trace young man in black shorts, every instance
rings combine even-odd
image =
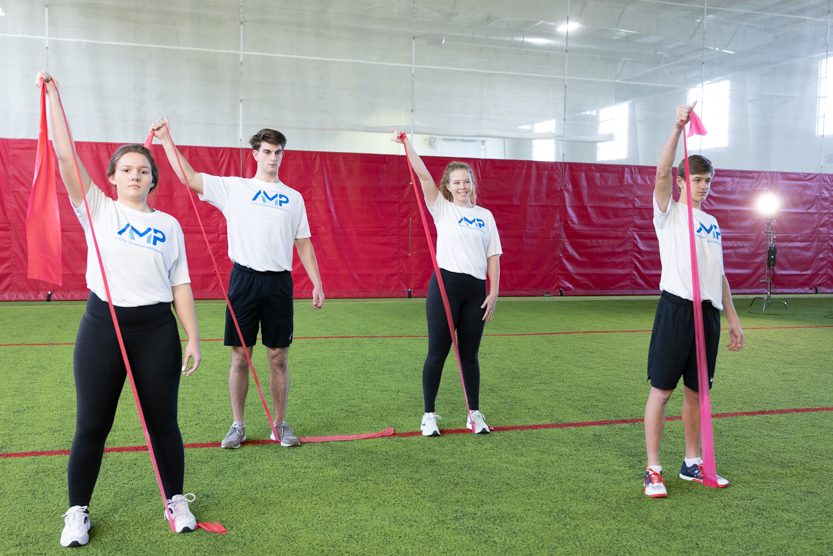
[[[672,168],[680,136],[692,110],[690,106],[677,107],[674,128],[662,150],[656,173],[654,196],[654,226],[658,237],[662,267],[660,286],[662,292],[657,309],[648,355],[648,378],[652,383],[645,410],[644,422],[648,462],[644,478],[644,493],[650,497],[659,498],[668,496],[659,456],[664,427],[666,405],[680,378],[685,382],[682,415],[685,437],[685,457],[679,475],[684,480],[702,482],[699,407],[688,223],[685,188],[685,161],[680,162],[676,183],[681,188],[680,203],[673,200]],[[711,161],[699,155],[691,155],[689,161],[691,196],[694,218],[708,370],[710,387],[713,378],[720,333],[720,309],[725,311],[729,327],[729,350],[737,351],[743,348],[744,336],[732,299],[729,284],[724,274],[721,235],[716,219],[699,209],[707,196],[714,171]],[[728,486],[729,482],[718,475],[718,487]]]
[[[253,178],[219,177],[195,172],[172,143],[165,119],[153,124],[156,137],[161,140],[171,165],[179,175],[181,163],[186,176],[178,176],[204,200],[221,210],[226,218],[230,259],[234,264],[231,274],[228,294],[250,355],[260,329],[270,367],[270,388],[273,399],[274,425],[280,436],[281,446],[298,446],[301,442],[285,420],[289,386],[288,351],[293,332],[293,286],[291,274],[294,246],[313,286],[312,306],[318,310],[324,304],[324,294],[311,238],[304,201],[300,193],[280,182],[278,172],[287,140],[281,132],[264,128],[251,138],[252,155],[257,162],[257,172]],[[224,343],[232,348],[229,386],[234,422],[220,445],[224,448],[238,448],[246,438],[244,417],[245,401],[248,390],[248,361],[230,315],[227,309]]]

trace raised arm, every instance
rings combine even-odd
[[[169,162],[179,179],[186,182],[189,188],[199,194],[203,194],[203,184],[202,175],[194,171],[189,163],[174,144],[170,135],[167,118],[163,118],[153,123],[152,127],[155,137],[161,141]],[[184,170],[185,176],[181,175]]]
[[[313,245],[310,238],[300,238],[295,240],[295,245],[300,259],[313,286],[312,297],[312,304],[313,308],[318,309],[322,308],[325,298],[322,284]]]
[[[420,182],[426,202],[429,206],[433,206],[439,193],[435,182],[421,159],[414,149],[407,136],[394,130],[394,141],[404,144],[408,159],[416,175]]]
[[[744,345],[744,333],[741,327],[738,315],[734,306],[730,288],[727,278],[724,274],[722,277],[722,299],[724,311],[729,325],[729,342],[728,349],[731,351],[739,351],[743,349]]]
[[[180,284],[172,288],[174,308],[188,339],[183,354],[182,367],[182,371],[185,376],[189,376],[196,371],[200,364],[201,360],[200,336],[195,311],[195,307],[191,284]],[[193,362],[188,366],[189,359]]]
[[[684,105],[677,107],[674,126],[664,145],[660,154],[660,158],[657,165],[655,183],[655,189],[654,194],[660,210],[664,213],[667,209],[673,193],[672,167],[673,168],[680,135],[688,121],[690,112],[693,110],[694,105],[688,106]]]
[[[45,89],[48,98],[51,129],[53,146],[58,160],[59,171],[73,205],[77,207],[81,205],[86,192],[90,186],[91,180],[83,164],[78,157],[74,144],[70,137],[68,122],[66,120],[59,100],[55,81],[49,73],[39,72],[37,80],[37,84]],[[75,171],[77,163],[78,172]]]

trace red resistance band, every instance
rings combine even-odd
[[[48,136],[46,101],[46,89],[41,86],[40,101],[40,123],[33,183],[26,212],[27,277],[58,285],[62,285],[62,243],[60,218],[55,179],[55,160],[50,151]]]
[[[405,148],[406,159],[415,196],[417,203],[426,240],[445,311],[447,322],[453,345],[458,372],[462,388],[469,420],[472,424],[472,433],[476,432],[471,415],[471,411],[465,386],[460,355],[457,341],[457,337],[450,306],[444,283],[437,260],[436,254],[425,213],[424,202],[424,196],[420,190],[414,171],[407,157],[407,149],[404,144],[407,135],[403,132],[399,136]]]
[[[691,197],[691,186],[686,134],[683,132],[687,211],[688,218],[693,304],[698,381],[699,412],[701,433],[701,446],[703,461],[703,484],[712,487],[718,487],[716,469],[709,385],[706,357],[702,305],[696,249],[693,211]],[[706,131],[699,118],[695,113],[690,111],[689,135],[705,135]]]
[[[257,374],[246,344],[235,313],[231,304],[209,241],[191,191],[185,179],[185,174],[179,154],[170,132],[170,127],[168,130],[174,150],[177,154],[177,164],[181,177],[180,181],[184,185],[195,216],[197,220],[209,255],[221,290],[242,346],[244,354],[254,381],[276,443],[281,441],[278,429],[274,423]],[[155,130],[151,129],[145,143],[145,147],[150,148],[154,135]]]
[[[136,386],[131,365],[126,353],[126,349],[117,316],[114,307],[107,277],[86,195],[82,187],[84,208],[89,222],[91,235],[99,266],[101,272],[109,309],[134,400],[157,484],[162,501],[164,514],[168,520],[171,531],[176,531],[173,516],[168,510],[166,498],[155,453],[150,439],[146,422]],[[199,522],[196,526],[209,532],[225,534],[227,531],[222,524],[215,522]],[[65,112],[57,85],[54,86],[57,98],[66,126],[66,133],[74,151],[74,141],[67,121]],[[76,153],[73,159],[75,171],[79,184],[83,184],[81,176]],[[45,84],[40,88],[45,92]],[[42,120],[43,125],[46,120]]]
[[[115,331],[134,400],[137,410],[146,444],[148,449],[158,488],[163,502],[164,514],[168,520],[171,530],[175,531],[173,516],[167,511],[167,501],[158,467],[157,460],[150,439],[144,415],[136,387],[135,381],[124,343],[117,316],[114,307],[106,273],[95,231],[92,218],[87,199],[87,192],[83,190],[83,184],[76,152],[73,160],[77,181],[82,187],[82,193],[83,203],[90,227],[90,231],[102,278],[109,308]],[[66,131],[71,146],[74,151],[74,143],[58,89],[55,84],[55,93],[66,124]],[[46,83],[42,83],[42,90],[46,88]]]

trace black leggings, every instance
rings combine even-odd
[[[176,323],[169,302],[140,307],[115,307],[165,492],[167,499],[183,491],[184,451],[177,420],[177,403],[181,364],[181,347]],[[91,293],[79,327],[74,350],[74,369],[77,408],[76,429],[68,464],[69,506],[88,506],[99,473],[106,439],[112,427],[126,372],[107,304]]]
[[[441,274],[444,282],[454,324],[456,331],[466,392],[471,410],[479,410],[479,396],[480,372],[478,354],[484,326],[482,305],[486,298],[485,281],[466,274],[452,272],[441,269]],[[444,364],[452,344],[445,312],[436,276],[432,275],[429,285],[426,301],[426,310],[429,340],[428,354],[423,366],[423,388],[425,412],[434,412],[436,398],[439,388]]]

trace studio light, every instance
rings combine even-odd
[[[749,306],[750,312],[757,299],[762,301],[761,313],[766,312],[768,306],[774,303],[783,305],[787,311],[790,308],[785,300],[772,300],[772,294],[776,263],[777,250],[775,233],[773,227],[773,221],[779,213],[781,202],[780,198],[776,194],[769,192],[765,192],[758,196],[755,202],[755,208],[757,212],[767,220],[766,234],[767,238],[767,245],[765,269],[764,277],[761,279],[761,283],[766,284],[766,295],[762,297],[757,297],[753,298]]]
[[[773,193],[769,192],[765,192],[758,196],[755,205],[756,211],[767,219],[774,219],[780,208],[781,202],[779,197]]]

